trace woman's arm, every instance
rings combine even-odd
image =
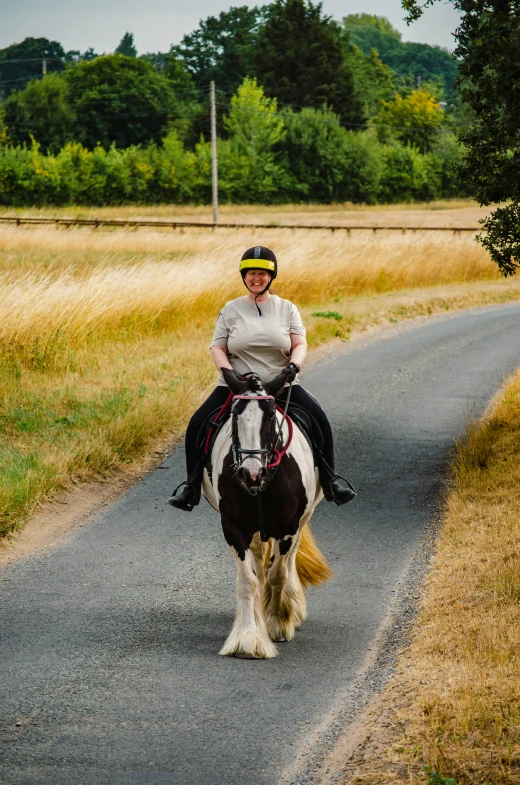
[[[227,345],[213,345],[210,350],[212,355],[215,365],[219,371],[223,368],[226,368],[232,370],[232,367],[230,363],[228,358],[228,354]]]
[[[300,334],[292,333],[290,334],[291,342],[291,361],[302,367],[307,353],[307,345],[306,338]]]

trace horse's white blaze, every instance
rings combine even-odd
[[[237,418],[238,434],[238,440],[241,447],[247,450],[251,450],[260,448],[260,433],[263,417],[263,413],[258,402],[254,401],[247,404],[245,411]],[[242,467],[249,471],[252,480],[257,481],[259,470],[262,465],[262,457],[260,453],[255,454],[257,455],[245,456],[241,463]]]

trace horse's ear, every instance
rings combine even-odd
[[[266,393],[275,397],[277,397],[284,387],[289,378],[293,372],[284,370],[277,376],[271,381],[264,384],[264,388]]]
[[[220,368],[225,381],[230,390],[237,395],[243,394],[247,390],[248,384],[246,379],[232,370],[225,368]]]

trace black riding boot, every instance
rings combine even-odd
[[[357,494],[353,486],[344,478],[334,473],[323,457],[318,455],[318,466],[321,486],[323,490],[324,496],[327,501],[334,501],[336,505],[340,506],[350,501],[355,498]]]
[[[180,484],[173,492],[171,496],[168,500],[168,504],[178,509],[186,511],[192,511],[194,507],[199,504],[201,496],[201,489],[203,473],[203,465],[198,465],[195,470],[191,473],[186,482]],[[185,486],[180,493],[176,493],[183,485]]]

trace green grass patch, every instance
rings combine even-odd
[[[52,467],[46,464],[42,453],[38,451],[26,452],[21,448],[4,444],[0,448],[0,536],[5,536],[14,530],[21,520],[25,519],[34,506],[35,500],[58,488],[56,474]]]
[[[311,316],[316,317],[328,319],[333,319],[339,321],[343,319],[343,315],[335,311],[315,312],[311,313]]]

